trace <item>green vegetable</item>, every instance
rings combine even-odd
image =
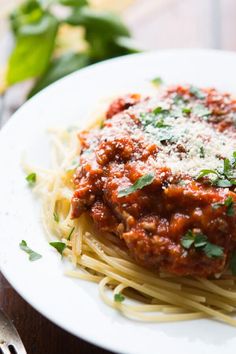
[[[59,3],[65,6],[69,6],[80,7],[87,5],[88,5],[88,1],[86,0],[58,0]]]
[[[191,86],[189,91],[191,91],[189,92],[197,98],[200,99],[204,99],[206,96],[200,89],[194,86]]]
[[[59,221],[59,215],[55,212],[53,213],[54,221],[58,223]]]
[[[203,146],[201,146],[200,149],[200,158],[205,158],[205,151]]]
[[[183,107],[182,109],[182,113],[189,115],[191,113],[192,109],[188,107]]]
[[[218,209],[218,208],[226,206],[226,215],[229,216],[234,216],[235,212],[234,207],[234,202],[232,197],[230,196],[228,196],[223,203],[216,203],[212,204],[212,208],[214,209]]]
[[[161,86],[163,83],[163,81],[161,77],[156,77],[152,79],[151,82],[151,83],[157,87]]]
[[[55,44],[55,40],[58,27],[58,21],[52,14],[44,14],[38,21],[18,28],[16,36],[16,45],[9,59],[7,75],[7,81],[9,85],[31,78],[41,75],[48,67]]]
[[[208,109],[202,105],[198,105],[194,107],[193,106],[192,112],[199,117],[204,117],[210,115],[212,112]]]
[[[62,256],[63,254],[64,249],[65,251],[66,245],[66,244],[62,242],[50,242],[50,245],[56,249]]]
[[[152,173],[149,173],[139,178],[134,184],[127,188],[119,190],[118,193],[118,197],[123,197],[133,193],[136,191],[141,189],[146,186],[150,185],[153,181],[155,177],[156,176]]]
[[[72,53],[67,53],[58,58],[54,59],[50,64],[48,68],[44,74],[38,79],[34,87],[29,94],[28,97],[31,97],[44,88],[52,83],[65,76],[69,74],[90,64],[89,57],[85,54],[74,53],[70,52]]]
[[[164,119],[162,117],[160,120],[155,123],[155,127],[159,128],[163,128],[170,127],[170,125],[164,123]]]
[[[114,301],[120,303],[124,301],[125,299],[124,295],[120,293],[118,293],[114,295]]]
[[[222,257],[223,255],[223,248],[219,246],[213,244],[209,242],[207,242],[207,243],[203,249],[205,253],[208,256],[206,257],[213,258]]]
[[[26,180],[30,186],[32,186],[36,183],[37,177],[36,173],[33,172],[29,174],[26,178]]]
[[[67,240],[71,240],[71,237],[75,229],[75,227],[73,227],[70,232],[68,236]]]
[[[221,257],[223,254],[223,248],[219,246],[213,244],[209,242],[207,236],[201,233],[198,233],[194,234],[192,230],[188,230],[188,232],[182,237],[180,242],[182,246],[186,249],[190,249],[191,246],[194,246],[194,248],[204,251],[205,254],[210,258],[217,257]]]
[[[39,254],[28,247],[26,241],[24,240],[23,239],[19,245],[21,249],[29,255],[29,260],[31,261],[35,261],[41,258],[43,256]]]
[[[236,275],[236,251],[234,251],[231,256],[231,258],[229,264],[231,270],[233,275]]]
[[[165,115],[165,116],[169,114],[170,114],[170,110],[164,108],[160,106],[157,107],[152,111],[154,115],[158,115],[162,114],[160,115]]]

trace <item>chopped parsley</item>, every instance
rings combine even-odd
[[[156,176],[152,173],[149,173],[139,178],[134,184],[129,187],[122,189],[118,191],[118,197],[123,197],[133,193],[134,192],[141,189],[146,186],[150,185],[153,181],[155,177]]]
[[[232,197],[230,196],[228,196],[223,203],[213,203],[212,206],[213,209],[218,209],[218,208],[226,206],[226,215],[229,216],[234,216],[235,211],[234,208],[234,202]]]
[[[50,242],[50,245],[55,248],[58,252],[59,253],[62,255],[63,255],[63,251],[65,250],[66,246],[66,244],[62,242]]]
[[[205,158],[205,150],[203,146],[201,146],[200,149],[200,158]]]
[[[34,251],[30,248],[28,246],[26,241],[24,240],[23,239],[19,245],[21,249],[22,250],[28,254],[29,256],[29,260],[31,261],[35,261],[41,258],[43,258],[41,257],[43,256],[38,253]]]
[[[189,107],[183,107],[182,109],[182,113],[189,115],[191,112],[193,110]]]
[[[155,123],[155,127],[159,128],[163,128],[170,127],[170,125],[164,123],[164,119],[162,117],[160,120]]]
[[[191,86],[189,92],[190,90],[190,93],[194,96],[199,99],[204,99],[206,96],[203,91],[198,88],[194,86]]]
[[[155,115],[161,115],[159,114],[164,115],[168,115],[170,114],[170,110],[167,109],[160,106],[156,107],[155,109],[153,109],[152,113]]]
[[[236,275],[236,251],[234,251],[231,256],[231,258],[229,264],[231,270],[233,275]]]
[[[211,184],[216,186],[225,188],[226,187],[230,187],[234,185],[236,185],[235,173],[236,161],[236,152],[233,153],[233,158],[231,159],[227,159],[227,158],[223,160],[223,165],[221,169],[211,170],[213,169],[205,169],[201,170],[196,178],[196,179],[200,179],[206,176],[208,176],[211,183]],[[211,176],[213,175],[214,177]]]
[[[26,178],[26,180],[30,186],[32,186],[36,183],[37,177],[36,173],[33,172],[29,174]]]
[[[120,303],[124,301],[125,299],[124,295],[120,293],[118,293],[114,295],[114,301]]]
[[[71,237],[75,229],[75,227],[73,227],[70,232],[67,239],[68,240],[70,241],[71,239]]]
[[[204,106],[202,105],[196,105],[195,108],[194,106],[192,111],[193,113],[194,114],[199,117],[205,117],[211,114],[212,112]]]
[[[217,245],[215,245],[209,242],[207,236],[200,232],[195,234],[192,230],[188,230],[186,234],[181,238],[181,243],[182,247],[186,249],[190,249],[193,245],[195,249],[196,249],[202,250],[206,255],[206,256],[210,258],[217,257],[221,257],[223,254],[223,248]]]
[[[158,87],[162,85],[163,83],[163,81],[161,77],[156,77],[152,79],[151,82],[154,86]]]
[[[59,221],[59,215],[55,212],[53,213],[54,221],[58,223]]]

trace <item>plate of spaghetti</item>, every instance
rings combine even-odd
[[[47,88],[26,103],[0,132],[1,169],[0,180],[0,232],[1,238],[0,259],[2,272],[18,292],[41,313],[66,330],[93,343],[118,353],[169,353],[198,352],[233,353],[235,349],[236,305],[236,80],[235,69],[236,55],[232,53],[200,50],[177,50],[132,55],[95,65],[68,76]]]

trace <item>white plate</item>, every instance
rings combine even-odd
[[[40,223],[39,203],[32,195],[26,184],[21,167],[22,152],[26,151],[30,159],[36,164],[47,164],[49,152],[48,140],[45,132],[48,127],[57,126],[68,126],[86,121],[89,112],[93,111],[99,99],[115,94],[119,91],[139,92],[144,86],[148,87],[150,78],[160,76],[168,83],[191,83],[202,86],[211,86],[236,93],[236,55],[232,53],[196,50],[176,50],[134,55],[112,60],[84,69],[61,80],[48,88],[26,103],[13,117],[0,133],[0,255],[1,269],[6,277],[23,298],[40,312],[55,323],[73,334],[100,346],[120,353],[139,354],[173,353],[178,354],[189,353],[193,354],[214,353],[235,353],[236,343],[235,328],[211,320],[198,320],[180,323],[158,324],[139,323],[125,318],[101,302],[96,285],[85,281],[69,279],[63,275],[64,266],[57,254],[49,247]],[[29,262],[26,254],[19,249],[19,243],[24,238],[31,247],[43,255],[42,259],[35,262]]]

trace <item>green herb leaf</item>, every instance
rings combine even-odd
[[[223,248],[219,246],[218,246],[211,243],[209,241],[203,249],[205,253],[207,256],[207,257],[211,258],[222,257],[223,255]]]
[[[182,109],[182,113],[189,115],[191,112],[192,111],[190,107],[183,107]]]
[[[120,293],[118,293],[114,295],[114,301],[120,303],[124,301],[125,299],[124,295]]]
[[[29,260],[31,261],[35,261],[41,258],[43,256],[41,255],[29,248],[26,241],[24,240],[23,239],[19,245],[21,249],[29,255]]]
[[[193,244],[194,243],[195,237],[192,231],[190,230],[188,230],[186,234],[181,238],[181,244],[185,249],[189,249]]]
[[[170,114],[170,110],[164,108],[160,106],[157,107],[152,111],[154,115],[158,115],[161,114],[166,115]]]
[[[75,227],[73,227],[70,232],[68,236],[67,240],[71,240],[71,237],[75,229]]]
[[[191,86],[189,91],[191,91],[189,92],[197,98],[200,99],[204,99],[206,96],[204,92],[203,92],[198,88],[194,86]]]
[[[226,215],[232,217],[230,216],[234,216],[235,212],[234,207],[234,202],[232,197],[230,196],[228,196],[225,201],[224,204],[227,208],[226,211]]]
[[[208,240],[206,235],[205,237],[205,235],[201,233],[197,233],[195,237],[194,243],[194,247],[197,248],[205,246],[208,242],[206,241]]]
[[[212,112],[208,109],[202,105],[198,105],[194,107],[192,111],[193,113],[194,114],[198,116],[199,117],[204,117],[210,115]]]
[[[231,258],[229,264],[231,270],[233,275],[236,275],[236,251],[234,251],[231,256]]]
[[[16,45],[9,59],[7,75],[7,83],[10,85],[27,79],[36,77],[42,74],[48,66],[54,48],[56,35],[58,27],[58,21],[54,16],[46,12],[38,21],[18,28],[16,38]]]
[[[204,170],[201,170],[197,177],[196,178],[196,179],[200,179],[204,177],[209,175],[210,174],[217,175],[218,177],[218,173],[214,170],[206,169],[202,169]]]
[[[164,119],[162,117],[160,120],[155,123],[155,127],[159,128],[163,128],[170,127],[170,125],[164,123]]]
[[[77,7],[81,7],[89,4],[87,0],[57,0],[59,3],[65,6]]]
[[[163,84],[163,81],[161,77],[155,77],[157,78],[153,78],[151,81],[151,83],[157,87],[158,87]]]
[[[63,77],[90,64],[89,58],[86,54],[78,53],[74,53],[70,52],[63,55],[53,60],[46,71],[36,82],[33,88],[27,97],[31,97],[44,88]]]
[[[200,158],[205,158],[205,151],[203,146],[201,146],[200,149]]]
[[[65,251],[66,245],[66,244],[62,242],[50,242],[50,245],[56,249],[62,256],[63,254],[64,249]]]
[[[36,173],[33,172],[29,174],[26,178],[26,180],[30,186],[32,186],[36,183],[37,177]]]
[[[231,187],[232,185],[232,184],[229,180],[225,179],[215,179],[217,180],[213,181],[213,184],[216,186],[225,188],[227,187]]]
[[[53,213],[54,221],[58,223],[59,221],[59,215],[55,212]]]
[[[118,193],[118,197],[121,197],[126,196],[136,191],[141,189],[146,186],[150,185],[153,181],[155,177],[156,176],[152,173],[149,173],[139,178],[134,184],[127,188],[119,190]]]

